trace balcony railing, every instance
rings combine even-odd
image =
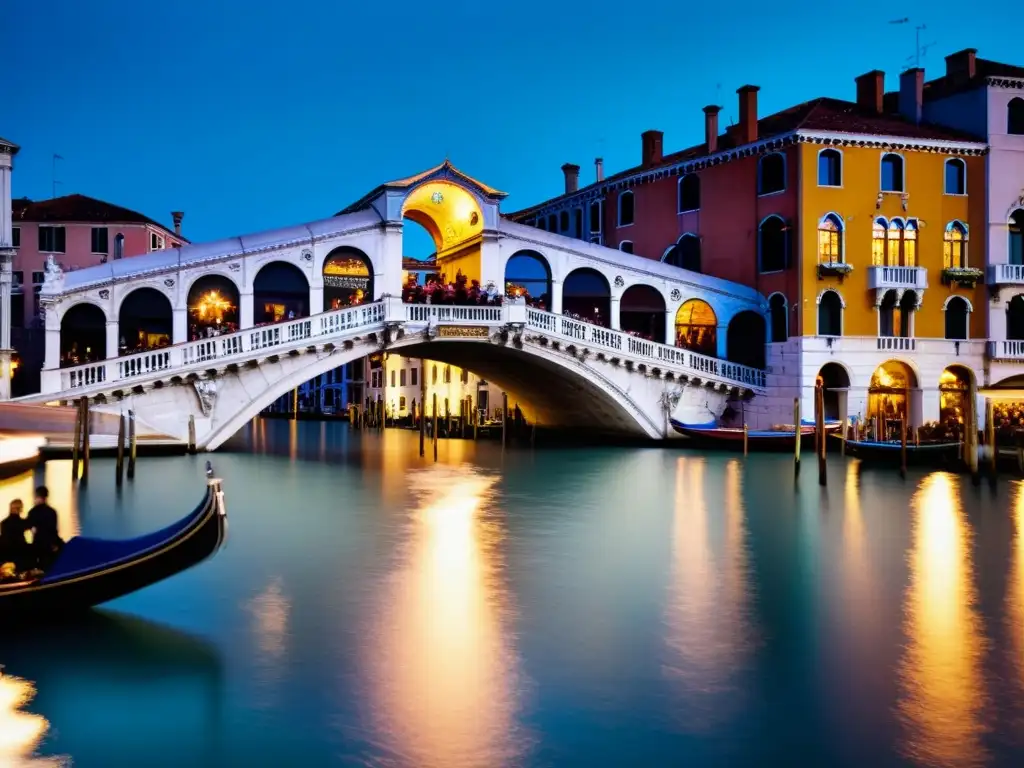
[[[996,264],[988,266],[987,284],[994,285],[1005,285],[1024,284],[1024,265],[1012,264]]]
[[[988,354],[991,359],[998,360],[1019,361],[1024,360],[1024,341],[1018,340],[996,340],[988,342]]]
[[[911,289],[920,290],[928,287],[927,276],[927,270],[923,267],[879,266],[871,266],[868,271],[868,284],[870,289]]]

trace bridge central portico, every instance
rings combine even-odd
[[[446,361],[479,372],[507,390],[541,423],[597,427],[658,437],[666,434],[667,415],[705,421],[709,407],[720,413],[727,399],[764,393],[764,370],[724,358],[755,327],[754,347],[764,344],[765,299],[752,289],[610,249],[510,222],[498,214],[503,194],[462,174],[447,162],[427,172],[381,186],[334,217],[294,227],[157,252],[66,273],[51,261],[40,298],[45,313],[46,359],[39,402],[92,397],[101,409],[133,408],[146,428],[184,439],[190,414],[196,420],[198,445],[213,449],[278,396],[316,375],[382,349],[398,354]],[[430,232],[436,247],[436,269],[450,284],[426,289],[412,285],[403,269],[403,221],[414,221]],[[645,334],[620,330],[639,297],[650,321]]]

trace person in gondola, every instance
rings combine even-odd
[[[17,572],[25,570],[31,563],[31,550],[25,538],[26,522],[22,516],[23,506],[21,499],[15,499],[10,502],[8,516],[0,522],[0,564],[13,563]]]
[[[26,529],[33,531],[33,552],[37,567],[43,570],[49,567],[56,558],[64,543],[58,532],[58,517],[56,512],[48,503],[48,490],[45,486],[41,486],[36,489],[35,496],[35,505],[29,512],[25,521]]]

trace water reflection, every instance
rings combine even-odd
[[[510,632],[511,604],[500,573],[503,566],[499,546],[504,534],[501,520],[488,508],[487,499],[497,479],[466,467],[439,466],[409,472],[407,478],[417,503],[406,523],[408,536],[379,603],[383,608],[366,640],[370,712],[379,747],[391,754],[388,764],[450,768],[503,765],[521,754],[527,745],[515,717],[521,702],[518,663]]]
[[[960,478],[944,473],[932,473],[925,478],[912,501],[912,540],[910,556],[910,583],[906,597],[904,629],[908,642],[900,668],[900,698],[898,706],[905,727],[904,752],[920,766],[979,766],[986,761],[982,712],[986,701],[981,671],[984,651],[983,629],[977,612],[971,557],[971,535],[961,507]]]
[[[1014,483],[1015,488],[1013,513],[1014,535],[1012,550],[1012,562],[1006,597],[1006,618],[1013,655],[1013,665],[1017,678],[1020,694],[1024,698],[1024,482]]]
[[[38,766],[60,766],[67,762],[61,758],[33,758],[39,743],[49,727],[47,720],[42,716],[21,711],[36,694],[35,686],[26,680],[8,675],[0,675],[0,766],[16,766],[28,768]]]
[[[672,578],[666,616],[669,659],[664,671],[668,679],[676,684],[682,707],[677,710],[682,726],[688,731],[712,729],[724,717],[742,706],[737,672],[751,648],[750,605],[752,600],[741,484],[741,464],[733,459],[725,465],[724,502],[709,505],[716,510],[711,516],[705,494],[712,483],[705,458],[678,458],[675,477]]]
[[[260,682],[265,689],[269,689],[285,675],[284,663],[287,650],[289,616],[291,611],[291,603],[283,591],[281,577],[274,577],[263,591],[251,600],[247,607],[253,618],[253,632],[259,655],[257,660],[261,670]],[[271,701],[262,701],[260,706],[269,706]]]

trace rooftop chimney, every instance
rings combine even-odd
[[[874,70],[855,78],[856,86],[856,102],[860,107],[878,114],[883,113],[884,81],[884,71]]]
[[[580,166],[573,164],[566,163],[561,168],[563,172],[565,181],[565,194],[570,194],[576,192],[579,187],[579,178]]]
[[[705,141],[708,155],[717,152],[718,125],[718,117],[721,107],[714,105],[710,105],[703,108],[705,116]]]
[[[739,97],[739,114],[738,139],[741,144],[751,143],[757,141],[758,135],[757,94],[760,88],[752,85],[745,85],[736,90]]]
[[[899,113],[907,119],[919,124],[922,118],[923,104],[924,70],[920,68],[912,68],[902,73],[900,77],[899,104]]]
[[[965,82],[972,79],[976,76],[976,58],[977,50],[972,48],[968,48],[945,57],[946,67],[946,76],[952,80],[959,83]]]
[[[181,224],[184,214],[184,213],[179,211],[175,211],[171,213],[173,222],[174,230],[175,235],[181,237]]]
[[[600,182],[604,180],[603,158],[596,158],[594,162],[595,166],[596,176],[596,181]]]
[[[660,163],[663,158],[663,132],[655,130],[648,130],[641,134],[642,142],[642,166],[647,167]]]

